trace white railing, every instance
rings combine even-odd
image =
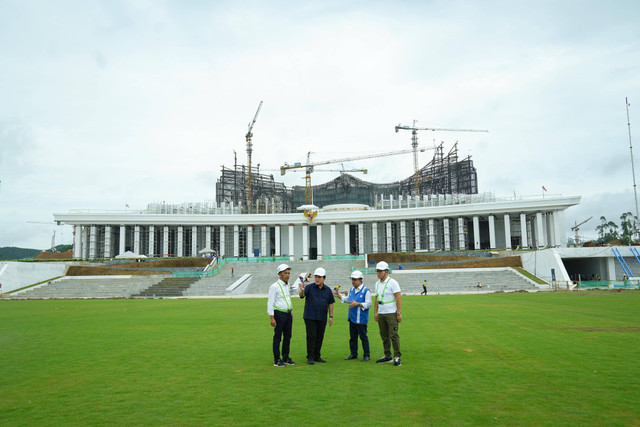
[[[467,204],[473,204],[515,201],[526,201],[540,199],[555,199],[562,198],[562,194],[550,194],[527,196],[522,195],[504,196],[497,197],[493,192],[477,194],[453,194],[424,196],[417,198],[412,196],[392,195],[381,195],[376,197],[375,206],[369,209],[383,210],[445,206]],[[250,213],[243,207],[225,203],[220,206],[212,202],[185,203],[179,204],[153,203],[148,204],[146,209],[142,210],[130,209],[119,210],[73,209],[69,213],[120,214],[126,214],[130,215],[141,214],[186,215],[218,215],[241,214]],[[285,212],[268,203],[262,203],[258,210],[254,209],[251,213],[271,214],[290,213],[297,213],[296,209]]]

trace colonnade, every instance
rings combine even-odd
[[[478,249],[511,249],[515,247],[538,247],[561,246],[567,242],[562,241],[564,223],[562,210],[546,212],[464,216],[437,218],[419,218],[407,220],[354,221],[309,223],[305,222],[277,224],[188,224],[174,225],[152,224],[74,224],[74,258],[110,258],[129,250],[137,254],[168,257],[199,256],[199,251],[205,248],[216,250],[219,255],[229,257],[288,256],[292,259],[314,259],[334,255],[418,251],[442,251]],[[244,219],[241,214],[236,219]]]

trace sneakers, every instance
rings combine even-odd
[[[289,358],[283,362],[285,363],[283,364],[287,365],[291,365],[292,366],[297,364],[290,358]]]
[[[286,366],[284,362],[280,359],[276,362],[275,362],[273,366],[278,367],[284,367]]]
[[[362,362],[365,362],[370,361],[370,356],[364,356],[362,360]]]
[[[320,357],[317,358],[313,360],[316,362],[322,363],[326,363],[326,360],[325,360]]]
[[[375,362],[377,363],[385,363],[393,361],[393,358],[384,356],[380,359]]]
[[[350,355],[345,358],[345,360],[352,360],[357,359],[357,355],[350,354]]]
[[[395,357],[394,362],[394,366],[401,366],[402,364],[400,357]]]
[[[307,358],[307,364],[309,365],[313,365],[315,364],[314,360],[309,358],[308,360]]]

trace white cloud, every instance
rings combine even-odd
[[[539,194],[543,184],[553,193],[583,195],[583,204],[567,212],[567,225],[588,216],[614,218],[627,211],[631,181],[624,97],[640,101],[640,67],[636,2],[473,2],[464,0],[449,2],[275,2],[266,6],[256,2],[170,2],[3,2],[0,6],[0,175],[0,245],[48,247],[51,233],[47,225],[27,225],[26,221],[50,222],[52,213],[78,208],[121,209],[125,203],[139,209],[154,201],[180,202],[212,199],[220,164],[233,165],[233,149],[241,163],[246,162],[244,134],[260,100],[265,101],[254,130],[254,161],[264,169],[277,169],[284,162],[302,161],[310,150],[315,158],[337,158],[356,152],[399,150],[410,147],[410,133],[394,133],[394,125],[419,120],[419,126],[490,129],[490,133],[420,132],[421,145],[444,141],[447,149],[458,139],[462,156],[473,155],[481,190],[504,194]],[[412,168],[411,155],[344,164],[369,169],[368,181],[387,182],[404,178]],[[286,174],[286,184],[302,185],[301,174]],[[331,174],[315,174],[314,183],[331,179]],[[432,154],[420,153],[421,164],[429,160]],[[632,105],[632,125],[637,121]]]

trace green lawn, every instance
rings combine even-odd
[[[291,357],[300,364],[279,369],[272,366],[271,343],[272,331],[266,313],[266,299],[196,300],[110,300],[0,301],[0,425],[294,425],[587,425],[640,425],[640,292],[614,292],[489,294],[460,296],[411,296],[403,298],[403,322],[400,327],[403,367],[342,360],[349,354],[345,304],[336,307],[335,325],[327,330],[322,355],[329,363],[306,366],[302,300],[294,300],[294,327]],[[374,360],[383,354],[376,322],[371,323],[369,332]]]

